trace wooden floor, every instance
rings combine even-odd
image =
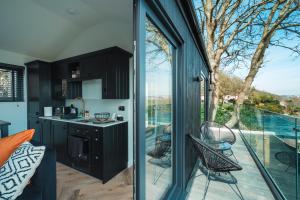
[[[57,163],[57,200],[132,200],[133,194],[133,183],[132,168],[124,170],[123,172],[119,174],[108,182],[104,184],[99,180],[90,176],[59,163]]]
[[[238,181],[238,186],[245,200],[275,200],[271,192],[260,173],[254,161],[245,146],[242,140],[238,134],[236,134],[237,138],[237,142],[233,146],[233,150],[237,159],[242,167],[244,167],[242,171],[232,173]],[[238,200],[240,199],[235,193],[229,185],[219,182],[211,181],[206,198],[206,200],[220,200],[218,199],[227,200]],[[190,192],[187,198],[189,200],[197,200],[202,199],[203,194],[205,185],[206,177],[204,176],[195,177],[192,183]],[[201,174],[198,169],[197,175]]]

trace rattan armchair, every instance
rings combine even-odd
[[[211,146],[218,151],[222,153],[228,157],[232,155],[237,162],[239,162],[238,161],[233,152],[231,146],[236,142],[236,138],[235,134],[230,128],[225,125],[221,125],[215,122],[207,122],[209,121],[202,123],[200,127],[200,135],[202,140]]]
[[[230,173],[233,171],[237,171],[242,170],[242,167],[237,163],[232,160],[221,153],[220,153],[204,142],[197,138],[191,135],[188,135],[192,141],[192,143],[196,150],[197,155],[201,162],[201,166],[199,168],[206,176],[207,178],[203,198],[203,200],[205,199],[207,192],[209,187],[210,181],[216,181],[226,183],[230,186],[233,191],[238,195],[240,199],[244,199],[237,185],[237,179]],[[237,190],[236,192],[231,185],[235,185]]]
[[[236,142],[236,137],[234,133],[230,128],[225,125],[221,125],[215,122],[211,122],[207,121],[207,122],[202,123],[200,127],[201,137],[202,135],[203,139],[209,143],[214,143],[227,142],[232,145]]]
[[[146,154],[151,158],[147,161],[154,166],[153,179],[153,184],[156,184],[157,182],[164,172],[164,171],[172,166],[171,161],[171,147],[172,149],[171,140],[171,125],[165,125],[164,127],[163,125],[162,133],[159,133],[155,140],[155,143],[154,147]]]

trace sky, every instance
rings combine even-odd
[[[300,56],[297,58],[295,58],[295,55],[291,56],[291,51],[283,48],[277,47],[272,47],[270,46],[267,51],[267,54],[265,58],[265,62],[263,68],[261,68],[256,77],[252,86],[253,86],[257,89],[276,94],[281,95],[295,95],[300,96]],[[244,78],[248,71],[245,69],[235,70],[234,74],[239,77]],[[194,0],[195,7],[199,7],[201,1],[197,0]],[[299,43],[300,41],[299,39],[293,42]]]
[[[254,81],[253,86],[257,89],[276,94],[281,95],[295,95],[300,96],[300,56],[298,57],[292,55],[291,51],[278,47],[269,47],[265,60],[264,66],[260,70],[257,75]],[[242,78],[246,75],[247,72],[244,68],[243,70],[239,70],[235,72],[235,76],[236,75]]]

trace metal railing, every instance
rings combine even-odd
[[[264,110],[260,110],[252,106],[243,106],[240,111],[239,122],[239,128],[246,144],[253,152],[273,184],[283,198],[289,200],[300,200],[300,182],[299,178],[300,164],[299,160],[300,158],[300,118],[271,112]]]

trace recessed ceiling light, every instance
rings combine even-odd
[[[72,8],[68,8],[67,10],[66,8],[66,12],[71,15],[77,15],[79,13],[78,10]]]

